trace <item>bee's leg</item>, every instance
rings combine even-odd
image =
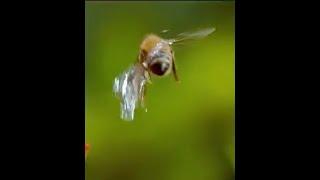
[[[152,84],[150,73],[149,71],[145,71],[145,76],[147,80],[148,83]]]
[[[172,69],[174,77],[177,82],[179,82],[179,80],[176,69],[175,62],[175,58],[173,52],[172,54]]]
[[[140,96],[140,104],[143,109],[145,105],[144,101],[145,97],[145,89],[141,90],[143,91]]]
[[[139,98],[141,107],[144,108],[145,108],[145,100],[146,94],[147,84],[144,84],[141,86]],[[151,77],[149,72],[147,70],[146,72],[145,70],[144,75],[146,79],[147,83],[150,83],[151,85]]]
[[[142,108],[146,108],[145,105],[146,90],[146,86],[145,85],[142,89],[142,91],[140,95],[140,104]]]

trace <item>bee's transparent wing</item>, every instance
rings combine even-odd
[[[178,34],[176,38],[170,39],[168,41],[170,45],[172,45],[178,43],[179,43],[190,40],[195,40],[204,38],[209,35],[215,31],[215,28],[213,27],[209,27],[211,28],[206,28],[194,31],[188,32],[186,32]]]
[[[167,29],[165,29],[160,32],[162,33],[168,33],[170,31]]]

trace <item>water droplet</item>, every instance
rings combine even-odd
[[[144,87],[147,81],[147,79],[145,76],[145,71],[141,64],[137,64],[129,68],[123,73],[114,79],[113,92],[114,92],[116,96],[120,98],[120,107],[121,111],[120,118],[131,122],[134,118],[134,113],[139,101],[143,101],[142,100],[141,98],[144,92]]]

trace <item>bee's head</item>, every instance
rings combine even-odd
[[[162,76],[166,75],[170,73],[171,65],[171,64],[168,58],[164,57],[158,57],[160,58],[152,59],[154,60],[150,63],[149,68],[153,74],[160,76]]]

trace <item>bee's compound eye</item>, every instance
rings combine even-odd
[[[169,64],[164,62],[156,62],[152,64],[151,63],[150,70],[155,74],[161,76],[165,74],[168,70],[169,68]]]

